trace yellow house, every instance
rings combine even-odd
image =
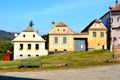
[[[92,21],[81,33],[85,33],[88,34],[87,38],[88,42],[87,40],[88,45],[87,49],[88,47],[88,50],[93,49],[104,49],[102,48],[106,49],[107,47],[107,33],[108,29],[105,27],[101,21],[96,19],[97,20]]]
[[[61,22],[57,25],[54,24],[56,23],[52,22],[52,29],[49,33],[49,51],[73,51],[73,45],[72,40],[73,42],[72,37],[74,33],[66,26],[68,25],[65,25],[65,24]]]
[[[39,36],[38,32],[33,30],[32,26],[28,26],[27,29],[23,30],[24,31],[20,33],[16,38],[12,40],[14,44],[14,60],[17,59],[29,58],[33,57],[37,57],[45,55],[48,55],[48,51],[46,50],[45,49],[45,40],[40,36]]]
[[[102,22],[96,19],[97,20],[92,21],[82,32],[74,32],[66,25],[62,22],[61,22],[56,25],[54,24],[56,23],[52,22],[52,29],[49,33],[49,51],[84,51],[94,49],[101,49],[106,48],[107,44],[107,29],[103,24]]]

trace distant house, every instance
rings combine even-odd
[[[71,29],[66,26],[68,25],[66,25],[62,22],[61,22],[57,25],[56,26],[54,22],[52,22],[52,29],[49,33],[49,51],[73,51],[73,44],[72,40],[73,42],[72,37],[74,33],[71,31]]]
[[[112,39],[113,45],[117,46],[120,45],[120,3],[119,5],[117,0],[116,1],[116,6],[114,7],[110,7],[110,11],[111,25],[111,37]]]
[[[111,46],[114,45],[115,46],[119,46],[120,44],[120,34],[119,36],[120,32],[120,4],[118,4],[118,0],[116,0],[116,5],[113,7],[109,7],[110,10],[104,15],[100,18],[104,25],[108,28],[109,32],[108,37],[109,35],[108,39],[109,41],[107,42],[111,42]]]
[[[14,44],[14,60],[17,59],[29,58],[33,57],[37,57],[45,55],[48,55],[48,51],[46,50],[45,49],[45,40],[39,36],[39,34],[35,31],[33,30],[32,26],[28,26],[27,29],[23,30],[24,31],[20,33],[16,38],[12,40]]]
[[[49,33],[49,51],[84,51],[94,49],[103,49],[104,46],[106,49],[107,43],[107,33],[108,29],[104,26],[102,22],[96,19],[97,20],[92,21],[82,32],[72,32],[72,30],[66,25],[62,22],[58,23],[60,24],[55,25],[54,21],[52,24],[52,29]]]
[[[96,19],[92,21],[81,33],[87,33],[88,35],[87,34],[88,44],[88,50],[95,49],[101,49],[105,48],[106,49],[108,44],[107,43],[107,38],[108,34],[107,36],[108,29],[106,27],[100,20]]]

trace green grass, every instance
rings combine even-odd
[[[0,61],[0,70],[9,70],[7,71],[14,70],[12,71],[17,70],[19,71],[20,69],[21,71],[28,70],[35,70],[39,71],[37,70],[53,69],[62,69],[77,68],[83,68],[90,67],[99,66],[112,64],[114,63],[109,63],[106,61],[112,59],[112,52],[111,54],[109,50],[95,50],[95,51],[79,52],[69,52],[65,54],[59,54],[51,56],[46,56],[35,58],[30,58],[36,60],[41,60],[43,64],[42,68],[35,68],[31,69],[25,68],[19,69],[18,67],[20,66],[21,62],[21,60],[9,61]]]

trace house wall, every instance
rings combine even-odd
[[[86,43],[88,50],[95,49],[103,49],[103,45],[104,47],[107,46],[107,30],[90,30],[88,35],[79,35],[81,34],[77,35],[73,34],[75,35],[65,35],[63,36],[67,36],[67,41],[68,43],[66,45],[62,44],[62,39],[63,35],[49,35],[49,43],[50,47],[49,45],[49,51],[55,51],[56,48],[58,52],[59,51],[64,51],[66,49],[68,51],[74,51],[74,38],[87,38],[87,45]],[[58,36],[58,40],[59,38],[58,44],[55,44],[54,41],[54,37],[57,36]],[[104,37],[102,37],[100,36],[100,32],[104,32]],[[96,32],[96,37],[93,37],[93,32]]]
[[[120,15],[111,15],[111,19],[112,19],[111,23],[111,27],[114,28],[115,27],[119,27],[120,25]],[[118,20],[119,17],[119,22]]]
[[[90,35],[88,37],[88,50],[95,49],[103,49],[103,46],[107,46],[107,31],[105,30],[90,30],[89,33]],[[100,36],[100,32],[104,32],[104,37],[102,37]],[[96,32],[96,37],[93,37],[93,32]]]
[[[14,60],[17,59],[28,58],[35,57],[39,56],[48,55],[48,52],[49,51],[45,50],[45,43],[43,42],[14,42]],[[36,50],[35,48],[35,44],[39,44],[39,50]],[[23,44],[23,50],[20,50],[20,44]],[[28,48],[28,44],[31,44],[31,48],[29,51]],[[21,55],[23,56],[20,56]],[[29,55],[31,56],[28,56]]]
[[[27,42],[31,41],[35,42],[36,41],[40,41],[45,42],[45,40],[39,36],[40,35],[36,32],[21,32],[13,41],[13,42],[16,41],[20,42],[23,41]]]
[[[72,35],[49,35],[49,51],[73,51],[73,42]],[[67,39],[67,43],[65,44],[63,44],[63,37],[66,37]],[[59,43],[55,44],[54,38],[57,37],[58,37],[58,42]]]
[[[68,32],[66,33],[60,32],[62,31],[64,27],[55,27],[50,31],[49,36],[49,51],[66,51],[64,50],[69,51],[75,51],[74,49],[75,45],[74,44],[74,40],[75,38],[80,39],[86,39],[87,43],[86,41],[86,45],[88,50],[95,49],[103,49],[103,46],[107,46],[107,28],[99,21],[97,21],[93,23],[88,29],[88,31],[80,33],[74,33],[70,32],[69,28],[65,27],[67,30],[68,28],[69,34]],[[67,44],[63,44],[63,37],[67,37]],[[55,42],[54,38],[57,37],[58,37],[58,42],[56,45]],[[101,37],[100,34],[102,32],[104,33],[104,37]],[[93,37],[93,32],[96,32],[96,37]],[[59,31],[56,30],[59,29]],[[78,47],[80,47],[79,45]]]
[[[88,41],[87,43],[88,47],[87,45],[88,50],[95,49],[103,49],[103,46],[107,46],[107,30],[89,30],[89,34],[87,35],[74,35],[73,38],[87,38],[87,42]],[[104,32],[104,37],[100,37],[100,32]],[[96,32],[96,37],[93,37],[93,32]]]
[[[112,22],[111,25],[112,29],[111,33],[112,43],[114,45],[120,45],[120,15],[118,14],[116,15],[111,15]],[[116,40],[114,42],[114,38],[116,38]],[[115,12],[114,11],[114,13],[115,13]],[[117,12],[116,11],[116,13],[117,13]]]
[[[88,49],[103,49],[103,46],[107,46],[107,28],[101,23],[95,23],[90,27],[89,31],[88,42]],[[93,36],[93,32],[96,32],[96,37]],[[101,36],[101,32],[104,33],[104,36]]]
[[[116,45],[120,45],[120,29],[112,29],[112,36],[111,34],[112,38],[112,42],[114,42],[114,43],[112,44]],[[115,38],[117,39],[114,41],[113,40]]]

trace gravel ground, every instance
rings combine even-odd
[[[93,68],[83,69],[76,69],[60,70],[45,71],[37,72],[14,72],[0,73],[0,80],[120,80],[120,65],[114,65],[112,66],[105,66]]]

